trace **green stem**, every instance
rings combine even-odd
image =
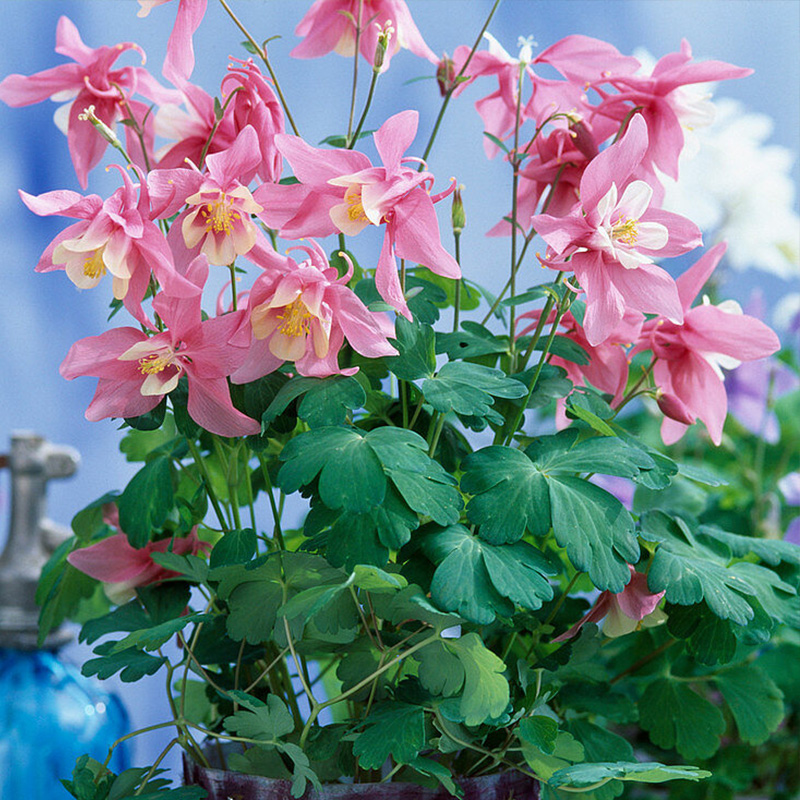
[[[196,443],[187,437],[186,440],[196,466],[200,472],[204,482],[207,493],[223,531],[228,531],[230,528],[222,512],[221,506],[212,485],[211,480],[202,456]]]
[[[303,748],[309,734],[311,727],[319,714],[323,709],[345,700],[369,684],[376,678],[411,655],[434,641],[439,640],[440,636],[437,632],[414,645],[404,652],[400,653],[361,681],[346,691],[313,707],[299,740],[299,746]]]
[[[360,47],[361,25],[363,6],[363,0],[359,0],[358,9],[358,16],[356,26],[354,53],[353,74],[350,107],[346,141],[348,147],[351,140],[351,134],[354,117],[357,93],[358,73],[358,69],[360,57]]]
[[[357,142],[373,99],[375,88],[379,74],[378,70],[373,69],[367,97],[364,108],[356,128],[347,144],[347,149],[352,149]]]
[[[467,68],[479,46],[482,38],[502,0],[495,0],[491,10],[473,45],[467,58],[458,73],[455,77],[451,86],[445,93],[440,110],[438,114],[432,131],[425,149],[422,156],[422,160],[426,161],[432,148],[451,97],[453,93],[459,84],[459,79],[464,75]],[[424,168],[424,164],[420,164],[419,168],[420,172]]]
[[[440,415],[437,421],[433,437],[429,447],[429,456],[433,459],[445,421],[445,414],[440,414]]]
[[[281,527],[281,515],[274,498],[272,483],[269,474],[267,464],[263,458],[259,453],[258,457],[265,483],[265,488],[270,504],[272,512],[274,525],[273,532],[281,550],[285,552],[286,548]]]
[[[460,317],[460,312],[462,285],[462,278],[456,279],[455,288],[454,318],[453,323],[453,332],[457,331],[459,327]],[[454,241],[455,259],[460,268],[461,262],[460,243],[461,235],[461,231],[454,231]]]
[[[619,413],[632,399],[642,393],[638,391],[642,385],[650,376],[654,367],[657,358],[654,355],[649,365],[644,371],[642,375],[635,384],[624,396],[615,409],[615,418]]]
[[[511,243],[509,287],[511,300],[516,296],[517,250],[518,220],[518,195],[520,159],[518,152],[521,117],[522,84],[525,71],[524,65],[520,63],[518,73],[513,150],[513,155],[510,161],[513,170],[512,179]],[[516,311],[515,306],[511,304],[509,316],[509,345],[511,360],[511,372],[515,372],[516,359],[515,336]]]

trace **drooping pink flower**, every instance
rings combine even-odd
[[[677,324],[663,317],[648,320],[643,326],[640,340],[633,351],[651,350],[656,359],[653,371],[654,382],[661,391],[677,399],[680,404],[673,418],[665,417],[660,431],[665,444],[672,444],[682,437],[688,426],[686,417],[703,420],[714,443],[719,445],[727,410],[727,399],[722,368],[731,369],[743,362],[766,357],[779,349],[780,343],[774,332],[761,321],[742,313],[741,308],[734,301],[726,301],[715,306],[706,301],[692,308],[692,304],[725,252],[726,244],[719,244],[709,250],[676,281],[683,312],[683,324]],[[669,406],[662,404],[662,411],[669,412]]]
[[[355,55],[356,26],[360,24],[359,51],[371,65],[374,61],[379,31],[389,25],[394,29],[393,37],[385,54],[382,71],[388,69],[392,56],[402,48],[407,49],[420,57],[435,63],[437,59],[422,37],[404,0],[316,0],[295,29],[295,35],[305,38],[289,54],[296,58],[315,58],[334,51],[340,55],[349,57]]]
[[[622,318],[627,308],[645,313],[660,314],[680,325],[682,310],[675,283],[665,270],[653,264],[653,257],[668,257],[682,254],[702,243],[699,229],[686,218],[651,207],[652,187],[633,177],[647,147],[648,137],[646,123],[638,115],[632,119],[624,136],[593,159],[585,169],[580,182],[580,200],[567,215],[560,217],[544,214],[535,215],[530,222],[549,245],[545,264],[556,269],[573,271],[586,296],[584,327],[588,342],[596,346],[608,337]]]
[[[151,410],[176,387],[184,374],[188,383],[188,412],[194,421],[211,432],[223,436],[235,436],[258,433],[261,425],[232,406],[227,379],[244,361],[246,350],[229,343],[243,322],[243,310],[202,320],[200,293],[188,298],[169,297],[162,293],[153,300],[153,307],[167,326],[166,330],[151,336],[139,329],[128,327],[111,329],[100,335],[79,340],[70,349],[60,368],[61,374],[70,380],[80,376],[99,377],[97,389],[85,417],[91,421],[112,417],[119,418],[139,416]],[[204,256],[199,256],[189,266],[186,277],[199,287],[205,285],[209,266]]]
[[[475,106],[484,123],[484,130],[496,139],[505,140],[511,136],[517,124],[518,106],[520,126],[529,120],[540,126],[553,115],[570,113],[574,116],[588,116],[591,110],[585,94],[585,86],[604,75],[627,74],[638,68],[639,60],[622,55],[611,45],[600,40],[578,35],[566,37],[535,57],[530,39],[519,38],[520,51],[518,57],[512,57],[488,31],[484,36],[489,43],[488,49],[475,52],[465,71],[465,79],[455,88],[454,95],[458,94],[472,81],[481,76],[496,76],[498,89],[476,102]],[[472,48],[461,44],[443,68],[456,74],[462,69]],[[534,66],[538,63],[547,63],[559,69],[569,80],[547,79],[535,73]],[[495,140],[485,138],[483,148],[490,159],[501,151]],[[552,120],[554,127],[566,129],[568,123],[564,117]]]
[[[336,269],[330,266],[321,247],[313,240],[309,245],[296,248],[305,251],[308,258],[299,264],[290,259],[286,271],[268,270],[257,278],[248,296],[248,324],[237,336],[237,343],[249,334],[250,351],[247,360],[232,376],[234,383],[247,383],[273,371],[287,361],[293,362],[298,373],[305,376],[324,377],[335,374],[353,375],[358,368],[340,368],[338,362],[339,351],[346,340],[354,350],[369,358],[396,355],[396,350],[387,340],[393,333],[393,328],[386,314],[370,311],[347,285],[352,273],[352,264],[345,275],[338,277]]]
[[[586,623],[597,623],[604,619],[603,632],[608,637],[619,637],[637,630],[640,626],[651,627],[665,622],[666,615],[657,608],[665,592],[653,594],[649,591],[646,575],[635,571],[634,567],[629,565],[631,580],[620,593],[614,593],[607,590],[601,593],[588,613],[567,631],[551,641],[558,642],[565,641],[575,636]]]
[[[67,560],[73,567],[103,583],[106,595],[114,604],[122,604],[133,598],[137,587],[145,586],[178,576],[176,572],[165,569],[154,562],[150,556],[154,553],[172,552],[179,555],[193,555],[209,549],[209,544],[198,539],[195,527],[186,537],[174,537],[148,543],[145,547],[137,549],[131,546],[126,535],[119,529],[118,514],[115,506],[110,506],[103,519],[119,532],[84,548],[73,551],[67,556]]]
[[[196,169],[160,169],[150,173],[148,180],[153,209],[152,213],[155,218],[168,218],[187,206],[171,225],[169,239],[177,251],[182,245],[186,255],[181,259],[175,254],[181,264],[202,252],[214,266],[232,264],[237,255],[245,255],[256,246],[272,250],[264,235],[251,219],[251,215],[263,210],[240,178],[253,174],[261,159],[256,132],[249,124],[240,133],[231,147],[206,158],[207,174]]]
[[[284,133],[284,116],[280,103],[271,86],[252,59],[244,61],[232,58],[227,73],[222,82],[221,88],[224,99],[234,95],[229,105],[234,130],[237,135],[250,125],[256,132],[261,159],[255,170],[257,176],[263,180],[275,182],[281,177],[282,159],[274,144],[274,134]]]
[[[282,237],[325,236],[340,232],[349,235],[356,235],[370,225],[385,225],[385,236],[375,275],[376,288],[386,302],[406,316],[411,316],[398,279],[395,256],[422,264],[435,273],[450,278],[460,278],[460,268],[454,258],[443,248],[433,204],[455,189],[455,183],[444,193],[431,197],[428,190],[434,179],[430,172],[411,169],[403,155],[413,140],[417,129],[418,115],[417,111],[404,111],[388,119],[374,135],[374,142],[383,163],[383,167],[373,167],[364,154],[342,149],[324,150],[311,147],[295,136],[275,135],[276,145],[290,163],[300,183],[286,186],[266,183],[255,190],[254,199],[265,208],[259,215],[270,227],[277,228]]]
[[[87,107],[94,106],[94,115],[109,127],[132,111],[140,123],[146,118],[149,106],[131,98],[138,92],[155,103],[175,101],[175,93],[161,87],[143,67],[112,68],[117,59],[127,50],[135,50],[144,59],[144,52],[137,44],[129,42],[92,49],[84,44],[76,27],[67,17],[63,16],[58,21],[55,52],[73,59],[73,63],[65,64],[27,76],[16,74],[8,75],[0,84],[0,99],[13,107],[27,106],[50,98],[70,102],[56,113],[56,121],[68,136],[68,146],[80,185],[85,189],[88,183],[88,173],[101,159],[108,143],[89,122],[78,118]],[[129,155],[144,167],[140,143],[132,127],[126,125],[126,138]],[[147,136],[152,141],[152,120],[146,128]]]
[[[167,52],[163,66],[162,73],[167,79],[179,86],[190,77],[195,65],[195,59],[192,38],[200,24],[206,11],[207,0],[179,0],[175,23],[167,44]],[[141,17],[146,17],[154,7],[164,4],[171,0],[138,0],[141,7],[137,15]]]
[[[653,164],[662,172],[677,180],[678,176],[678,157],[684,145],[684,128],[692,127],[699,113],[704,116],[714,109],[699,108],[697,96],[687,93],[684,87],[693,84],[746,77],[752,70],[713,60],[692,63],[692,51],[688,42],[682,39],[680,51],[666,55],[657,62],[650,75],[612,75],[600,81],[610,83],[619,91],[610,95],[595,87],[604,99],[597,112],[622,121],[635,107],[645,119],[650,136],[643,164],[652,171]]]
[[[170,250],[158,227],[149,219],[150,209],[146,182],[134,185],[122,167],[118,167],[125,184],[105,200],[96,195],[83,196],[75,192],[64,190],[48,192],[37,196],[30,195],[20,190],[20,197],[29,209],[40,216],[59,215],[82,220],[65,229],[47,246],[35,270],[45,272],[62,269],[78,288],[92,288],[98,285],[107,272],[111,275],[113,294],[140,323],[149,324],[141,304],[150,282],[151,273],[166,291],[175,296],[186,296],[198,293],[198,289],[176,272]]]

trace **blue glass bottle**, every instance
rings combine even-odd
[[[19,798],[23,800],[50,800],[69,797],[59,779],[70,778],[77,758],[86,752],[102,763],[111,744],[130,730],[128,715],[119,699],[93,680],[85,678],[76,667],[59,660],[59,647],[71,638],[61,630],[50,635],[41,649],[37,649],[38,613],[34,598],[39,574],[52,549],[70,533],[44,518],[46,480],[72,475],[78,464],[78,454],[70,448],[55,446],[30,433],[13,434],[10,454],[0,457],[0,466],[9,466],[11,473],[11,520],[7,542],[0,558],[0,798]],[[125,744],[117,748],[108,766],[117,773],[129,766]]]

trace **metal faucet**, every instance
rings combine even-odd
[[[11,474],[11,511],[8,537],[0,559],[0,647],[28,650],[37,648],[39,610],[35,601],[35,593],[41,570],[55,549],[72,534],[70,530],[47,519],[45,515],[47,482],[52,479],[65,478],[75,473],[80,461],[79,453],[73,447],[52,444],[39,435],[26,431],[12,432],[10,453],[0,456],[0,468],[7,467]],[[47,649],[58,647],[70,638],[69,634],[56,630],[50,634],[44,644]]]

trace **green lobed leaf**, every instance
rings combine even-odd
[[[426,400],[436,410],[442,413],[453,411],[459,414],[480,417],[485,416],[494,404],[494,397],[509,398],[519,398],[526,394],[525,387],[517,381],[506,376],[502,371],[476,364],[458,361],[453,361],[443,365],[436,375],[423,381],[422,390]]]
[[[462,330],[449,333],[436,332],[435,341],[435,353],[445,353],[451,360],[503,354],[508,351],[508,337],[494,335],[485,327],[473,322],[464,321],[462,325]]]
[[[103,681],[120,671],[120,679],[124,682],[135,682],[146,676],[155,674],[166,661],[166,657],[151,655],[136,648],[128,648],[120,652],[114,652],[116,642],[108,640],[95,648],[94,652],[98,657],[85,661],[81,670],[82,674],[88,677],[95,675]]]
[[[675,749],[686,759],[710,758],[719,748],[720,738],[726,727],[724,717],[717,707],[695,692],[684,682],[673,681],[668,678],[658,678],[647,686],[639,702],[640,726],[648,732],[652,743],[664,749]]]
[[[255,556],[257,545],[257,535],[253,529],[229,530],[216,542],[209,558],[209,566],[213,568],[221,566],[248,562]]]
[[[294,729],[294,721],[291,714],[285,704],[275,694],[269,694],[266,703],[261,706],[255,706],[251,703],[249,708],[244,708],[224,719],[223,726],[227,731],[243,738],[255,739],[263,742],[276,743],[278,739],[291,733]]]
[[[656,762],[619,762],[609,762],[578,764],[563,768],[554,773],[548,781],[549,785],[556,787],[569,786],[578,788],[590,786],[602,780],[610,779],[648,783],[660,783],[673,780],[685,780],[698,781],[711,776],[712,773],[693,766],[669,766]]]
[[[399,379],[410,381],[433,376],[436,366],[434,348],[434,331],[430,326],[417,321],[410,321],[398,314],[395,325],[396,327],[394,344],[400,355],[386,359],[389,368]]]
[[[486,647],[477,633],[471,632],[457,639],[444,640],[446,648],[460,660],[465,672],[464,686],[460,704],[460,709],[464,723],[469,726],[479,725],[504,713],[509,701],[509,685],[504,675],[506,663]]]
[[[518,734],[521,740],[537,748],[547,755],[552,755],[554,751],[558,734],[558,724],[555,719],[541,715],[535,715],[522,718],[518,728]]]
[[[347,376],[333,376],[321,378],[295,376],[280,389],[261,416],[262,423],[267,426],[284,411],[292,401],[302,396],[302,401],[298,404],[297,414],[315,428],[344,424],[348,415],[353,411],[363,406],[367,395],[357,380]]]
[[[159,456],[148,463],[136,473],[117,500],[119,512],[120,527],[126,534],[131,545],[136,548],[142,548],[150,541],[153,530],[159,529],[166,519],[174,504],[171,462],[167,456]]]
[[[357,737],[353,746],[353,753],[357,756],[360,766],[365,769],[379,769],[390,756],[398,763],[407,763],[413,760],[426,744],[424,709],[420,706],[397,702],[389,702],[372,709],[368,717],[365,728]]]
[[[776,684],[755,664],[745,664],[720,672],[714,680],[734,718],[741,739],[752,745],[759,745],[765,742],[783,721],[784,715],[783,694]]]
[[[460,691],[464,683],[465,673],[461,661],[445,645],[443,641],[438,641],[430,644],[415,653],[413,658],[419,662],[418,675],[420,682],[425,689],[434,695],[445,697],[452,696]]]
[[[466,619],[481,624],[490,623],[496,615],[511,616],[515,604],[531,610],[539,609],[543,602],[552,599],[553,591],[546,577],[556,571],[541,553],[524,541],[509,545],[495,546],[480,540],[461,525],[453,525],[445,529],[428,534],[422,541],[422,549],[437,566],[431,584],[431,597],[437,605],[447,611],[455,611]]]
[[[278,484],[284,492],[291,493],[308,484],[319,475],[318,493],[325,505],[332,509],[343,508],[360,514],[382,503],[386,490],[386,478],[379,459],[362,433],[354,429],[328,427],[309,431],[291,440],[282,451],[281,459],[284,463],[278,475]]]
[[[641,518],[641,534],[643,538],[658,543],[648,574],[648,586],[652,592],[666,591],[666,601],[679,605],[694,605],[704,599],[709,608],[721,619],[729,619],[739,625],[745,625],[755,615],[747,597],[757,593],[751,584],[727,566],[728,559],[700,543],[688,524],[680,518],[673,518],[660,511],[651,511]]]
[[[800,548],[792,542],[780,540],[760,538],[731,533],[709,525],[701,525],[698,530],[699,538],[707,538],[724,543],[730,550],[733,555],[740,558],[753,554],[772,566],[783,562],[800,565]]]

